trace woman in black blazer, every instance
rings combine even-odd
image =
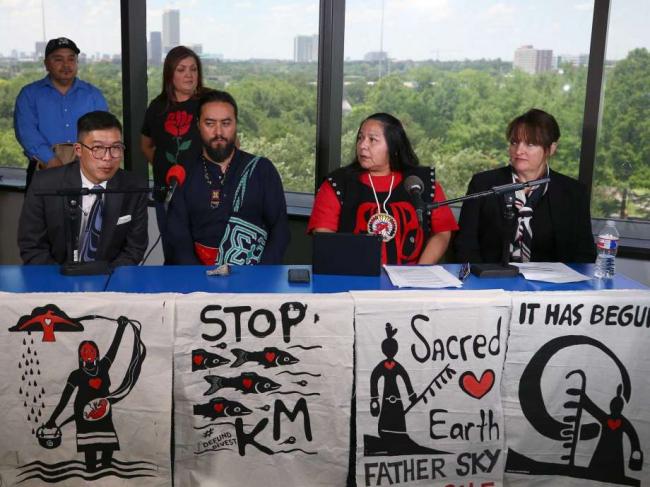
[[[583,185],[574,179],[549,169],[548,161],[556,150],[560,132],[557,122],[553,116],[541,110],[532,109],[510,122],[506,134],[509,145],[510,165],[474,175],[468,186],[467,194],[484,191],[496,186],[518,182],[524,182],[549,177],[550,181],[546,184],[515,192],[515,220],[509,247],[511,262],[545,261],[576,262],[593,262],[596,256],[593,236],[591,230],[591,219],[587,192]],[[475,263],[484,262],[494,263],[501,262],[506,220],[504,216],[505,203],[502,196],[488,196],[484,198],[464,201],[459,222],[460,229],[454,241],[454,250],[458,261]]]

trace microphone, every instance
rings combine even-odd
[[[174,164],[168,171],[165,178],[165,181],[168,186],[168,190],[164,201],[164,205],[166,211],[175,191],[177,187],[183,185],[186,177],[186,172],[183,166],[179,164]]]
[[[546,177],[540,179],[519,183],[511,183],[498,186],[494,186],[489,190],[496,194],[500,194],[512,192],[527,188],[532,187],[538,186],[549,182],[551,177]]]
[[[411,202],[415,208],[418,222],[422,226],[425,205],[422,199],[422,194],[424,187],[422,180],[417,175],[409,175],[402,184],[411,198]]]

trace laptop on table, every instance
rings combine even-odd
[[[379,276],[381,271],[381,237],[376,235],[345,233],[322,233],[318,232],[313,234],[312,270],[314,274],[331,274],[348,275]]]

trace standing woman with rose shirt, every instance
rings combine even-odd
[[[177,164],[185,165],[198,160],[201,153],[201,142],[196,122],[196,112],[198,97],[209,89],[203,87],[202,67],[200,59],[195,52],[184,46],[177,46],[170,50],[165,59],[163,69],[163,80],[161,93],[152,101],[147,110],[141,133],[141,150],[153,167],[154,184],[156,189],[165,184],[165,176],[172,165]],[[166,247],[166,214],[164,206],[164,191],[154,191],[157,221],[163,244],[163,251],[167,260],[168,253]]]

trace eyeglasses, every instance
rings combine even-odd
[[[83,143],[79,142],[80,145],[91,151],[93,157],[97,159],[103,159],[106,155],[107,151],[109,153],[111,158],[119,158],[123,156],[125,148],[124,144],[120,143],[109,146],[104,146],[98,145],[90,147]]]

